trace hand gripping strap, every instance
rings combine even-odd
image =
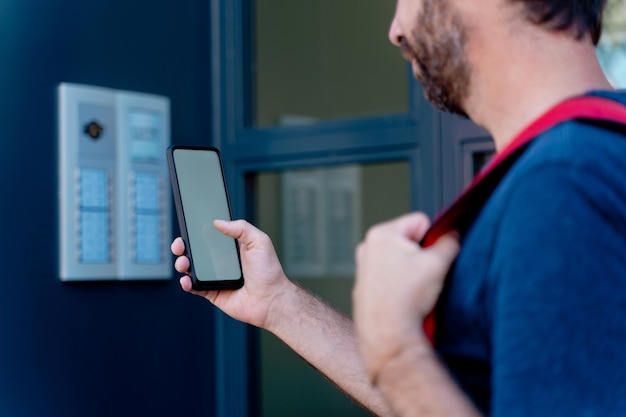
[[[572,98],[558,104],[528,126],[499,153],[479,172],[465,191],[461,193],[451,205],[437,216],[433,224],[424,237],[421,243],[422,247],[428,247],[444,234],[455,231],[463,236],[475,219],[493,191],[509,169],[524,151],[535,137],[563,122],[582,119],[592,121],[605,122],[622,125],[626,125],[626,106],[612,100],[595,96],[581,96]],[[434,341],[435,319],[433,312],[424,320],[424,331],[431,341]]]

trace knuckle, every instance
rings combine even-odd
[[[385,229],[383,224],[376,224],[378,225],[371,226],[367,231],[365,235],[365,241],[375,241],[379,239],[382,234],[383,236],[384,229]]]

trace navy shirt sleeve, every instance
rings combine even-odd
[[[626,178],[615,173],[610,165],[589,167],[563,162],[554,162],[536,167],[518,178],[510,195],[497,237],[490,270],[493,286],[491,336],[492,350],[491,411],[493,416],[626,416]],[[626,156],[613,155],[618,161]]]

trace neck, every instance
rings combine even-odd
[[[473,62],[484,67],[475,69],[474,74],[481,74],[480,78],[476,77],[472,79],[472,90],[465,104],[469,115],[475,122],[483,126],[492,134],[498,151],[504,148],[522,129],[555,105],[570,97],[582,94],[591,90],[608,90],[612,88],[601,69],[592,44],[588,39],[576,40],[566,33],[535,30],[535,39],[530,39],[519,36],[510,36],[507,42],[501,42],[506,49],[487,51],[478,59]],[[507,51],[516,51],[514,57]]]

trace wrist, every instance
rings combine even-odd
[[[428,342],[408,346],[388,361],[379,371],[376,380],[376,387],[397,415],[419,415],[473,417],[479,417],[480,413],[469,398],[459,387],[440,360],[436,352]]]
[[[299,294],[302,290],[298,285],[291,281],[286,276],[283,277],[281,285],[276,290],[268,306],[266,318],[262,328],[276,335],[280,334],[282,329],[285,325],[286,320],[295,316],[297,312],[297,307]]]
[[[398,372],[402,373],[405,370],[407,365],[414,365],[416,359],[422,360],[425,358],[431,359],[435,357],[434,351],[431,344],[426,338],[415,337],[410,340],[400,345],[381,361],[375,369],[371,369],[369,373],[370,382],[373,386],[377,386],[390,376],[393,380]]]

